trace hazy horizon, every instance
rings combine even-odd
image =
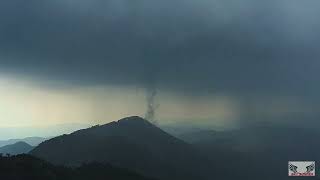
[[[249,123],[272,122],[309,124],[320,125],[314,121],[320,117],[320,91],[318,71],[320,67],[319,55],[320,39],[318,35],[320,24],[316,17],[320,14],[318,10],[319,2],[313,0],[306,2],[284,0],[280,1],[256,2],[252,0],[230,1],[211,1],[207,0],[191,1],[174,0],[170,1],[149,1],[143,0],[136,2],[112,0],[103,2],[98,0],[88,1],[67,0],[45,1],[30,0],[24,3],[17,0],[5,0],[0,2],[1,27],[0,36],[0,127],[46,127],[58,124],[104,124],[127,116],[138,115],[156,123],[181,123],[208,124],[213,127],[234,127]],[[10,133],[2,134],[0,138],[8,137]],[[23,136],[18,130],[16,136]]]

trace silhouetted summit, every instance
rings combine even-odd
[[[137,116],[130,116],[132,117],[128,117],[118,120],[118,123],[128,123],[133,124],[142,123],[148,125],[153,125],[148,121],[146,120],[141,117]]]
[[[26,143],[21,141],[22,142],[18,142],[14,144],[4,146],[0,148],[0,153],[7,154],[16,155],[18,154],[29,153],[34,147]]]
[[[24,142],[32,146],[36,146],[40,144],[42,142],[46,140],[47,140],[47,138],[37,137],[28,137],[26,138],[21,139],[17,139],[1,140],[0,143],[0,147],[2,147],[8,145],[14,144],[18,142]]]
[[[77,131],[71,134],[76,134],[87,133],[106,136],[113,136],[115,135],[128,136],[128,134],[132,134],[130,135],[136,134],[136,135],[144,133],[153,133],[151,134],[158,133],[164,133],[164,131],[163,131],[151,123],[144,119],[138,116],[133,116],[125,118],[103,125],[98,125],[90,128]]]
[[[116,166],[127,168],[138,172],[146,176],[162,179],[201,179],[205,175],[204,171],[211,172],[206,170],[209,162],[204,158],[191,146],[179,139],[175,138],[141,117],[133,116],[103,125],[77,131],[69,135],[65,135],[54,138],[41,144],[32,151],[31,154],[49,161],[55,164],[77,166],[84,162],[106,162]]]

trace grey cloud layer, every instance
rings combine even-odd
[[[68,81],[77,82],[82,85],[91,84],[132,84],[142,85],[146,83],[154,82],[173,91],[188,90],[193,93],[221,91],[233,93],[263,93],[310,96],[314,98],[320,89],[317,83],[320,79],[317,72],[320,67],[319,56],[320,38],[318,34],[320,26],[315,17],[320,15],[319,2],[283,1],[254,2],[250,0],[236,1],[216,1],[202,0],[198,1],[166,0],[162,1],[146,0],[135,1],[125,0],[94,0],[90,1],[64,0],[51,1],[47,0],[1,0],[0,5],[0,71],[6,71]]]

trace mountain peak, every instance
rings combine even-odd
[[[119,120],[117,121],[130,121],[128,120],[133,121],[131,120],[138,121],[147,121],[145,119],[139,116],[128,116],[130,117],[126,117]]]
[[[132,116],[128,117],[121,119],[117,121],[118,123],[122,124],[126,123],[124,124],[134,124],[138,123],[151,124],[150,122],[143,118],[139,116]]]
[[[149,177],[153,177],[159,179],[186,179],[194,174],[185,172],[193,172],[193,164],[203,164],[206,160],[199,156],[192,146],[170,135],[143,118],[136,116],[131,116],[103,125],[77,131],[71,134],[54,138],[41,144],[32,151],[31,154],[42,159],[44,159],[55,164],[76,166],[85,162],[99,162],[103,163],[107,162],[113,165],[133,170]],[[177,178],[172,178],[172,174],[176,174]],[[183,159],[183,163],[179,162]]]
[[[28,153],[31,149],[32,151],[33,147],[27,143],[25,142],[20,141],[10,145],[5,145],[7,146],[0,147],[0,153],[7,153],[13,155],[21,154],[26,153]]]
[[[20,141],[13,144],[13,145],[26,146],[31,146],[29,144],[23,141]]]

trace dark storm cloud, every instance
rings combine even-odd
[[[194,93],[213,92],[220,91],[234,93],[263,93],[311,96],[316,94],[320,89],[318,84],[319,78],[317,71],[320,67],[318,47],[320,40],[318,33],[320,29],[320,24],[315,20],[318,13],[319,2],[281,1],[256,2],[248,0],[223,2],[202,0],[198,2],[193,1],[171,0],[158,1],[102,0],[85,1],[81,0],[57,0],[53,1],[45,0],[1,0],[0,5],[0,71],[5,71],[41,77],[45,79],[57,79],[82,85],[99,84],[142,85],[151,82],[170,90]]]

